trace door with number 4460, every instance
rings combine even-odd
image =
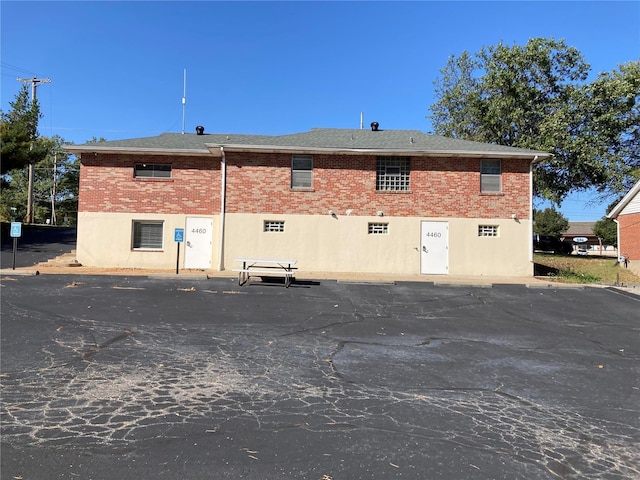
[[[421,221],[421,274],[448,274],[448,222],[430,221]]]
[[[184,269],[210,269],[212,265],[213,237],[213,219],[201,217],[186,217],[185,238]]]

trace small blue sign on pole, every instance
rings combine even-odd
[[[20,222],[11,222],[10,232],[10,236],[15,238],[20,237],[21,237],[21,231],[22,223]]]
[[[176,269],[176,274],[180,273],[179,272],[179,267],[180,247],[180,243],[184,242],[184,228],[175,228],[174,233],[174,240],[177,244],[177,248]]]

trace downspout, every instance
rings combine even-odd
[[[529,214],[530,221],[529,226],[529,237],[528,241],[529,247],[529,259],[532,264],[533,262],[533,200],[533,165],[538,161],[538,155],[536,155],[530,164],[530,172],[529,185],[530,191],[529,195],[530,199]]]
[[[617,235],[617,250],[618,262],[621,263],[622,261],[622,250],[620,242],[620,226],[619,222],[616,217],[612,220],[616,223]]]
[[[223,258],[224,252],[225,218],[226,188],[226,161],[224,149],[221,145],[220,149],[221,155],[221,183],[220,206],[220,225],[219,232],[218,271],[223,271],[224,267],[224,262]]]

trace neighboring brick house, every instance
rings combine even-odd
[[[618,250],[620,259],[625,258],[627,262],[627,267],[640,276],[640,181],[638,181],[612,210],[607,216],[615,221],[618,226]]]
[[[235,267],[236,257],[297,258],[300,272],[347,272],[472,275],[532,275],[532,164],[551,155],[541,152],[453,139],[404,130],[314,129],[305,133],[277,136],[222,134],[164,134],[154,137],[68,146],[67,150],[81,156],[78,223],[77,259],[81,264],[102,267],[171,268],[176,266],[175,228],[185,228],[184,256],[180,260],[180,268],[229,270]]]

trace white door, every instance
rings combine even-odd
[[[209,269],[212,265],[213,219],[209,218],[195,217],[187,217],[186,220],[184,250],[184,269]]]
[[[448,274],[448,222],[421,221],[421,274]]]

